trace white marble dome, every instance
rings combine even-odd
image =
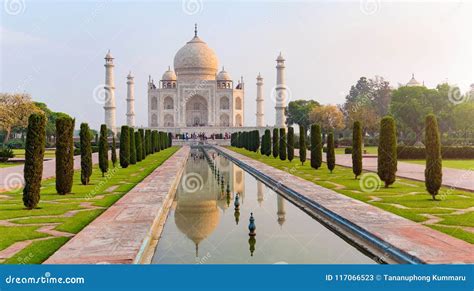
[[[175,72],[168,67],[168,70],[163,74],[162,79],[164,81],[176,81],[177,79]]]
[[[220,71],[216,78],[219,81],[231,81],[232,79],[229,73],[223,68],[222,67],[222,71]]]
[[[196,77],[202,76],[206,79],[211,79],[215,78],[218,68],[218,59],[214,51],[203,41],[197,36],[196,36],[179,50],[174,57],[174,67],[178,78],[183,76],[185,77],[190,75]]]

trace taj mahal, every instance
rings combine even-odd
[[[196,24],[193,38],[177,51],[174,57],[173,69],[169,66],[158,82],[149,75],[147,87],[148,128],[176,133],[193,132],[215,133],[232,132],[252,129],[262,129],[266,126],[264,118],[264,107],[263,78],[259,73],[256,79],[256,125],[243,128],[245,115],[244,109],[245,95],[245,85],[242,76],[236,83],[224,67],[219,71],[219,60],[213,49],[199,37]],[[115,118],[115,108],[114,59],[109,51],[105,57],[106,74],[105,81],[105,89],[107,96],[104,106],[105,114],[105,124],[116,133],[117,129]],[[275,127],[286,127],[285,120],[285,111],[287,91],[285,81],[285,60],[281,54],[276,58],[277,82],[274,90],[275,110],[276,118]],[[135,127],[135,113],[134,78],[130,72],[127,77],[127,95],[126,99],[127,109],[127,126]]]

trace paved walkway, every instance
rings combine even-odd
[[[112,206],[75,236],[48,259],[44,264],[129,264],[140,261],[140,257],[147,249],[150,243],[157,234],[155,230],[160,222],[162,217],[167,215],[166,206],[172,200],[190,151],[189,147],[185,146],[180,149],[160,166]]]
[[[298,177],[222,147],[218,147],[220,150],[251,167],[278,181],[289,188],[353,223],[364,230],[371,233],[382,240],[426,263],[434,264],[459,263],[474,263],[474,245],[409,220],[360,201],[330,190]]]
[[[449,168],[443,168],[443,180],[442,185],[474,192],[474,170],[465,170]],[[396,176],[421,181],[425,181],[424,171],[426,166],[422,165],[398,161],[397,168],[398,168]],[[363,170],[377,172],[377,156],[373,155],[366,155],[363,159]],[[352,158],[350,154],[338,154],[336,157],[336,164],[341,166],[352,167]],[[310,160],[310,150],[307,154],[307,159]],[[295,150],[295,156],[299,156],[298,150]],[[323,152],[323,161],[326,161],[326,156]]]
[[[23,187],[24,183],[23,173],[24,165],[15,166],[4,168],[0,168],[0,193]],[[43,179],[55,177],[55,158],[43,161]],[[80,169],[80,155],[76,155],[74,158],[74,169],[76,170]],[[92,160],[93,164],[98,164],[98,153],[92,153]]]
[[[443,168],[443,185],[446,186],[470,191],[474,191],[474,170],[465,170],[449,168]],[[425,170],[425,165],[421,165],[398,161],[397,166],[397,176],[421,181],[425,180],[424,172]],[[364,170],[377,172],[377,156],[369,156],[363,158],[363,166]],[[347,155],[336,155],[336,164],[348,167],[352,167],[352,159],[351,155]]]

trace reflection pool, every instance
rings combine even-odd
[[[375,264],[372,259],[322,225],[316,220],[230,161],[212,150],[192,149],[191,153],[176,193],[175,199],[171,208],[152,260],[153,264],[190,264],[194,263],[211,264],[334,264]],[[249,236],[249,219],[252,212],[255,219],[256,237]],[[240,199],[239,210],[235,210],[234,204],[237,193]]]

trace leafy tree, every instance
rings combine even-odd
[[[296,100],[288,103],[285,113],[287,118],[287,124],[290,126],[294,124],[303,125],[306,129],[310,123],[309,117],[309,113],[316,107],[321,105],[317,101],[311,100]]]
[[[286,136],[286,132],[285,128],[280,128],[280,132],[279,147],[279,152],[280,160],[286,160],[287,156],[286,154],[287,150],[286,145],[286,141],[287,137]]]
[[[300,132],[299,143],[299,154],[300,160],[303,166],[306,159],[306,155],[307,151],[306,144],[306,130],[304,126],[300,125],[299,132]]]
[[[137,163],[137,148],[135,142],[135,132],[133,128],[131,127],[129,127],[128,132],[129,132],[130,150],[130,164],[133,165]]]
[[[427,190],[431,195],[434,201],[435,200],[442,183],[442,165],[441,150],[440,137],[436,118],[432,113],[426,116],[425,142],[426,152],[425,184]]]
[[[29,116],[25,148],[24,180],[23,197],[24,206],[28,209],[32,209],[36,207],[40,199],[40,192],[43,168],[43,162],[45,147],[45,131],[46,119],[44,115],[36,113]]]
[[[112,131],[112,143],[111,156],[111,160],[114,168],[116,165],[117,161],[116,148],[116,144],[115,135]]]
[[[401,137],[405,143],[412,144],[421,141],[424,128],[424,117],[430,113],[436,113],[440,119],[445,122],[440,127],[447,130],[452,122],[452,113],[454,105],[449,100],[447,91],[453,90],[447,84],[443,84],[434,89],[429,89],[423,86],[419,86],[409,87],[405,86],[394,90],[390,107],[393,116],[397,122],[398,127]]]
[[[322,161],[322,146],[321,127],[317,124],[313,124],[311,127],[311,167],[315,169],[317,169],[321,167]]]
[[[320,124],[324,133],[327,133],[332,130],[340,130],[344,128],[344,117],[341,111],[337,106],[331,105],[326,105],[322,106],[314,107],[310,114],[310,122]]]
[[[99,148],[99,167],[102,173],[103,178],[105,173],[108,171],[108,162],[109,164],[108,155],[108,150],[109,150],[107,134],[107,128],[105,124],[102,124],[100,129]]]
[[[126,168],[129,166],[130,162],[130,132],[128,131],[131,131],[129,127],[125,125],[121,127],[120,142],[120,164],[122,168]]]
[[[34,113],[38,113],[42,112],[32,103],[30,95],[26,94],[14,94],[0,93],[0,129],[5,131],[5,135],[3,143],[7,143],[10,137],[11,132],[14,127],[20,127],[25,128],[28,124],[29,120],[29,116]]]
[[[81,163],[81,183],[84,185],[88,185],[90,181],[90,177],[92,174],[92,157],[91,140],[92,138],[90,129],[87,123],[82,123],[80,127],[80,141]]]
[[[287,154],[288,160],[291,162],[293,160],[294,156],[294,129],[291,125],[289,128],[288,126],[287,143]]]
[[[362,171],[362,127],[360,122],[359,121],[355,121],[353,125],[352,146],[352,166],[353,172],[355,176],[355,180],[357,177],[361,175]]]
[[[334,136],[333,132],[329,132],[327,136],[327,151],[326,156],[327,166],[331,173],[332,173],[335,167],[335,153]]]
[[[135,140],[136,152],[137,162],[139,162],[143,159],[143,155],[142,150],[143,150],[141,138],[141,135],[139,131],[136,131],[134,135],[135,135]]]
[[[457,104],[454,108],[453,116],[454,122],[454,128],[463,134],[465,138],[469,138],[468,137],[470,133],[474,132],[474,102],[462,102],[464,103]]]
[[[385,116],[381,121],[380,132],[379,136],[378,157],[378,165],[377,169],[380,179],[385,182],[385,187],[387,188],[394,183],[396,178],[397,164],[397,146],[396,127],[395,120],[390,116]]]
[[[61,116],[56,121],[56,149],[55,153],[56,183],[56,190],[58,194],[63,195],[71,192],[72,188],[74,169],[74,144],[73,139],[74,125],[75,121],[69,116]]]
[[[272,141],[273,148],[272,150],[274,159],[275,158],[277,158],[279,154],[279,132],[278,128],[274,128],[273,131],[273,137],[272,135],[273,140]]]

